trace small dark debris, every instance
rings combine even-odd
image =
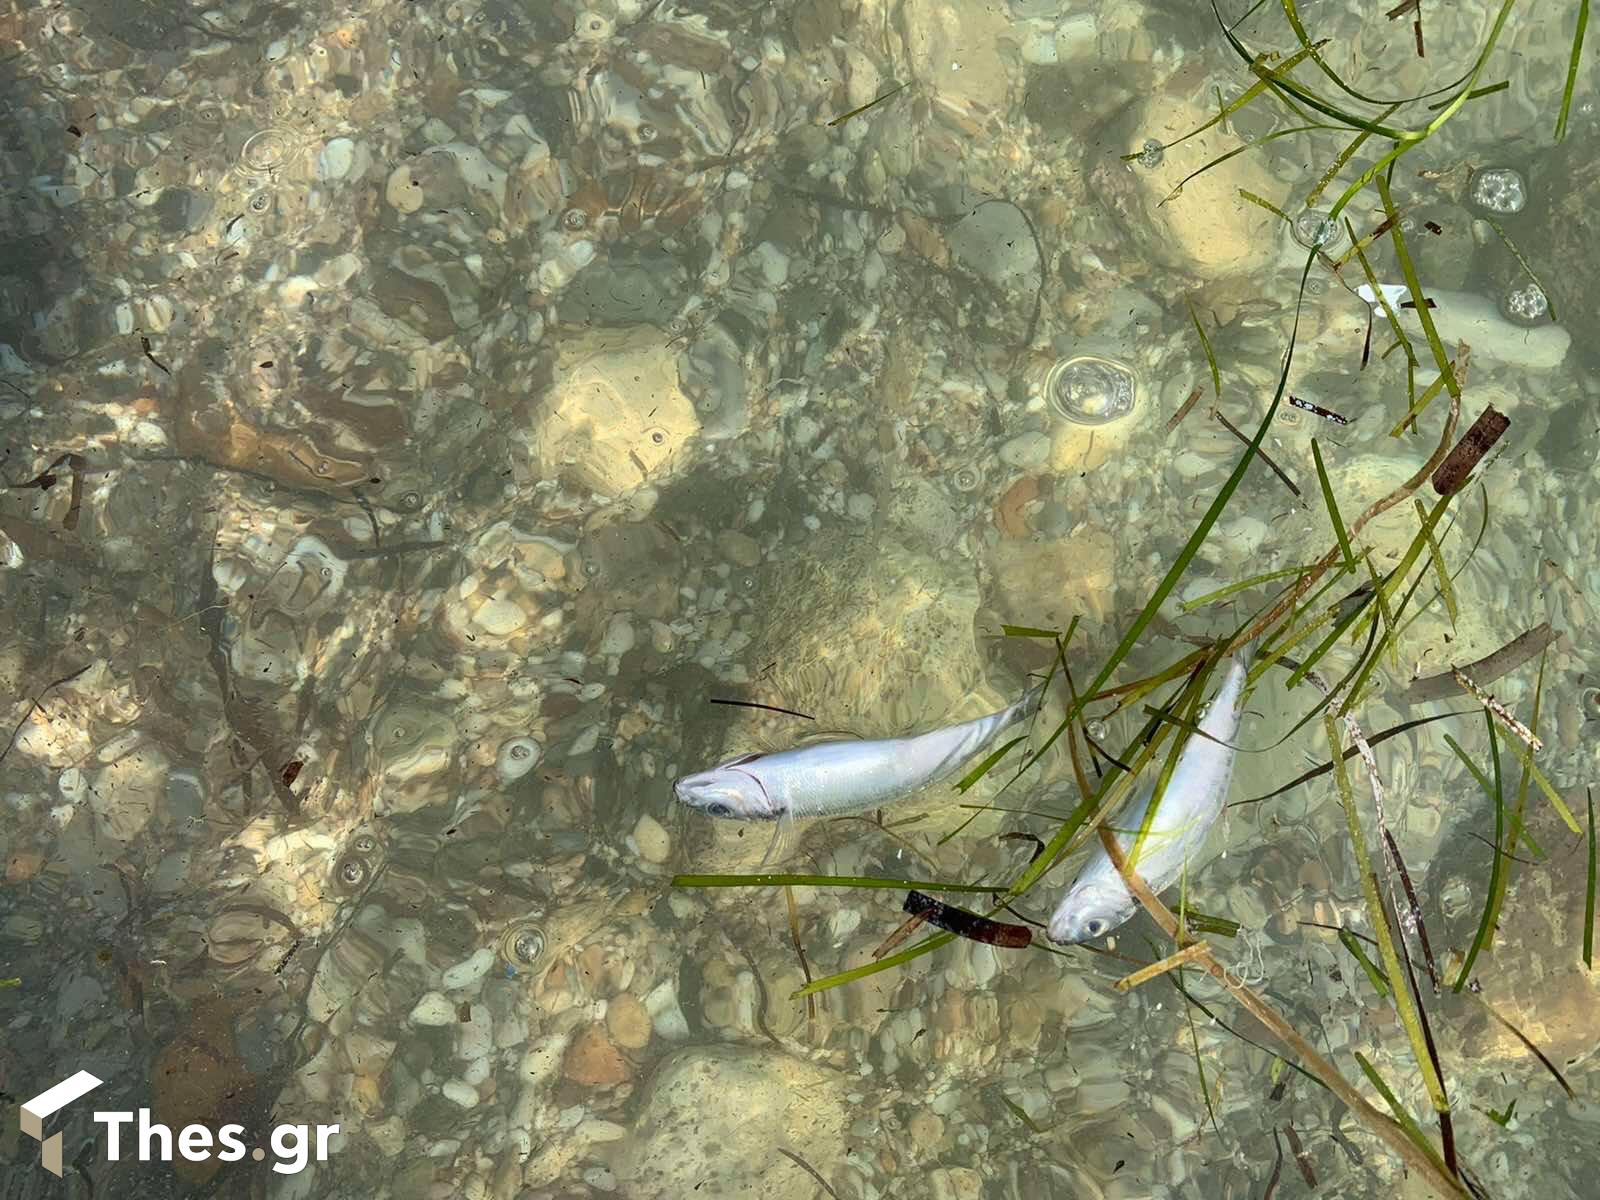
[[[1482,459],[1504,434],[1510,425],[1509,419],[1489,405],[1461,438],[1432,476],[1432,485],[1439,496],[1449,496],[1459,490]]]
[[[941,929],[978,942],[1009,948],[1025,948],[1031,944],[1032,932],[1027,926],[1003,923],[940,901],[918,891],[909,891],[903,905],[903,911]]]

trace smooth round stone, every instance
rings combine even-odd
[[[441,982],[445,990],[456,990],[472,986],[483,979],[493,964],[495,956],[494,951],[487,947],[480,947],[471,957],[445,970],[442,975]]]
[[[638,849],[639,856],[646,861],[658,865],[666,862],[670,855],[671,841],[669,833],[661,823],[648,814],[643,814],[639,819],[633,832],[634,843]]]
[[[1042,465],[1049,457],[1051,442],[1048,435],[1037,431],[1016,435],[1001,446],[998,453],[1002,462],[1017,468],[1030,468]]]
[[[608,1002],[605,1019],[609,1033],[616,1044],[625,1049],[637,1050],[645,1047],[651,1039],[651,1022],[649,1014],[642,1003],[629,993],[622,993]]]
[[[338,180],[348,175],[355,161],[355,143],[350,139],[343,136],[330,140],[319,153],[317,164],[318,177],[325,180]]]
[[[512,636],[527,624],[528,616],[519,605],[509,599],[497,598],[484,603],[473,616],[474,623],[493,636],[502,638]]]
[[[412,1024],[431,1027],[440,1027],[453,1023],[456,1019],[456,1008],[441,992],[429,992],[420,999],[410,1014],[409,1019]]]
[[[476,1107],[479,1102],[479,1096],[475,1089],[462,1080],[458,1079],[452,1079],[442,1084],[441,1091],[443,1096],[464,1109],[470,1109]]]
[[[1040,266],[1035,242],[1027,220],[1013,204],[996,202],[980,205],[951,228],[948,238],[953,255],[968,269],[1001,287],[1022,292],[1037,285]]]
[[[385,197],[390,206],[404,214],[414,213],[421,208],[424,200],[424,192],[419,182],[413,177],[409,164],[400,164],[390,175],[385,187]]]
[[[601,640],[599,648],[601,654],[611,656],[620,656],[632,649],[636,641],[634,629],[626,615],[618,614],[612,617]]]
[[[748,568],[756,566],[761,562],[761,551],[759,543],[753,538],[743,532],[729,529],[719,534],[717,540],[717,548],[729,561],[738,566]]]

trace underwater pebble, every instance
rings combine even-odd
[[[502,783],[510,783],[527,774],[539,762],[542,755],[542,748],[536,740],[525,736],[508,740],[500,746],[496,760],[496,772]]]
[[[1005,442],[998,451],[999,459],[1008,465],[1019,468],[1030,468],[1042,465],[1050,455],[1051,439],[1044,433],[1035,431],[1018,435]]]
[[[329,141],[318,155],[317,168],[318,177],[325,180],[336,180],[344,178],[350,171],[355,161],[356,151],[355,143],[351,139],[344,137],[338,137]]]
[[[385,197],[390,206],[404,214],[414,213],[422,207],[424,196],[422,186],[413,178],[409,165],[403,163],[391,173],[386,184]]]
[[[651,1016],[654,1032],[667,1039],[681,1040],[689,1036],[690,1030],[685,1016],[678,1002],[674,979],[664,981],[646,995],[644,1002],[646,1010]]]
[[[581,1174],[585,1183],[600,1192],[608,1194],[613,1193],[617,1190],[618,1184],[616,1175],[607,1167],[600,1166],[587,1168]]]
[[[761,560],[761,549],[755,539],[737,530],[724,530],[717,537],[717,548],[722,555],[735,565],[747,568],[758,566]]]
[[[977,1200],[981,1194],[981,1178],[973,1169],[961,1167],[947,1167],[934,1170],[928,1178],[930,1196],[935,1200]]]
[[[441,978],[442,985],[445,990],[458,990],[469,987],[481,981],[487,974],[494,961],[494,951],[487,947],[480,947],[471,957],[445,970]]]
[[[563,1075],[572,1082],[591,1087],[608,1087],[616,1085],[631,1077],[632,1069],[611,1041],[605,1026],[601,1024],[591,1024],[578,1031],[569,1045],[563,1060]]]
[[[1265,907],[1259,899],[1259,889],[1236,884],[1228,890],[1228,914],[1247,929],[1264,929],[1268,915]]]
[[[606,1012],[606,1026],[614,1042],[625,1049],[641,1049],[648,1044],[651,1036],[651,1022],[649,1014],[642,1003],[630,993],[621,993],[608,1002]]]
[[[410,1013],[409,1020],[416,1025],[432,1027],[440,1027],[456,1022],[456,1008],[441,992],[429,992],[420,999]]]
[[[1480,357],[1514,367],[1543,371],[1552,370],[1564,361],[1571,343],[1570,333],[1560,325],[1550,324],[1529,328],[1518,326],[1501,315],[1495,302],[1470,293],[1437,291],[1430,293],[1437,306],[1432,312],[1435,328],[1443,344],[1450,345],[1462,340],[1471,346],[1475,360]],[[1402,321],[1413,335],[1421,336],[1421,326],[1414,313],[1408,310],[1402,314]]]
[[[1211,459],[1192,450],[1184,450],[1173,460],[1171,465],[1181,478],[1188,480],[1194,480],[1210,472],[1215,464]]]
[[[1264,543],[1270,531],[1266,523],[1252,516],[1241,516],[1227,523],[1220,531],[1225,541],[1242,557],[1248,557],[1254,555]]]
[[[463,1081],[457,1079],[453,1079],[444,1083],[441,1088],[442,1095],[464,1109],[468,1109],[476,1107],[479,1101],[479,1097],[475,1089]]]
[[[668,831],[653,817],[645,813],[639,819],[633,831],[633,839],[640,858],[654,864],[661,864],[666,862],[670,855],[671,841]]]
[[[942,1118],[927,1108],[919,1108],[910,1119],[907,1128],[915,1145],[926,1154],[933,1154],[938,1151],[944,1136],[944,1122]]]
[[[616,614],[610,619],[600,643],[599,650],[602,655],[619,656],[632,649],[636,641],[635,631],[627,614]]]

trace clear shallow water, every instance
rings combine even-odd
[[[1083,687],[1155,589],[1242,451],[1212,407],[1199,321],[1219,363],[1222,415],[1253,434],[1276,385],[1306,254],[1251,193],[1293,214],[1346,139],[1286,135],[1168,192],[1208,159],[1289,124],[1263,101],[1135,168],[1116,156],[1187,133],[1250,81],[1211,21],[1158,6],[813,4],[382,6],[304,14],[114,6],[17,9],[0,23],[8,108],[4,204],[0,658],[16,730],[1,766],[0,1087],[13,1107],[80,1069],[104,1082],[53,1119],[73,1195],[808,1196],[842,1196],[1252,1196],[1303,1184],[1289,1133],[1322,1195],[1399,1190],[1397,1161],[1326,1093],[1241,1039],[1267,1036],[1191,970],[1192,1012],[1165,980],[1118,993],[1127,962],[960,943],[804,1003],[793,926],[813,977],[865,964],[901,921],[901,892],[806,888],[783,891],[670,889],[672,873],[754,870],[768,836],[673,810],[669,780],[739,750],[789,745],[814,726],[879,736],[966,718],[1006,702],[1050,654],[1000,626],[1077,627],[1068,660]],[[1588,69],[1562,153],[1549,150],[1573,14],[1518,9],[1482,80],[1510,79],[1406,158],[1393,186],[1445,342],[1471,343],[1463,423],[1491,404],[1512,419],[1499,456],[1439,528],[1459,610],[1453,625],[1429,582],[1359,719],[1369,734],[1443,706],[1404,703],[1410,680],[1480,658],[1545,619],[1564,635],[1545,660],[1540,765],[1582,824],[1593,765],[1594,397],[1581,225]],[[1533,788],[1526,818],[1545,858],[1515,870],[1497,940],[1474,964],[1481,996],[1424,993],[1453,1102],[1459,1155],[1491,1195],[1583,1195],[1593,1002],[1581,952],[1586,848]],[[1417,469],[1440,436],[1442,400],[1399,440],[1408,374],[1380,320],[1363,370],[1367,308],[1319,266],[1310,277],[1288,390],[1351,420],[1282,408],[1263,445],[1298,493],[1257,463],[1117,680],[1155,672],[1265,599],[1182,613],[1177,602],[1323,554],[1333,542],[1310,449],[1317,438],[1346,522]],[[1353,1080],[1366,1055],[1420,1120],[1428,1102],[1393,1014],[1324,923],[1369,932],[1344,817],[1326,777],[1227,814],[1194,899],[1244,927],[1216,951]],[[1009,881],[1053,830],[1077,796],[1060,744],[1013,788],[933,789],[884,815],[811,829],[787,867],[822,874]],[[1379,744],[1390,824],[1447,981],[1473,939],[1490,874],[1495,810],[1442,735],[1490,771],[1482,713]],[[1426,12],[1424,61],[1402,20],[1317,12],[1335,70],[1408,95],[1471,60],[1486,14]],[[1233,798],[1272,792],[1327,753],[1315,722],[1279,742],[1312,701],[1275,672],[1252,699]],[[175,1127],[239,1123],[261,1162],[111,1162],[91,1109],[117,1106]],[[1521,170],[1528,207],[1496,219],[1556,295],[1565,332],[1500,324],[1499,295],[1524,283],[1472,201],[1466,166]],[[10,1115],[0,1141],[16,1196],[58,1187]],[[1379,570],[1397,563],[1417,529],[1409,502],[1364,531]],[[1115,386],[1051,392],[1069,358],[1113,362],[1135,405]],[[325,1161],[304,1163],[270,1128],[337,1123]],[[1532,663],[1492,687],[1526,721],[1536,681]],[[1573,1100],[1482,1005],[1512,1021],[1564,1072]],[[1040,920],[1074,869],[1069,863],[1016,905]],[[1140,963],[1162,953],[1143,917],[1115,947]],[[1294,45],[1265,15],[1239,32],[1252,48]],[[1360,233],[1383,219],[1370,189],[1344,212]],[[1102,744],[1124,746],[1141,716],[1104,718]],[[708,703],[715,697],[794,707],[816,720]],[[1381,282],[1399,279],[1388,239],[1369,250]],[[1521,771],[1501,742],[1510,803]]]

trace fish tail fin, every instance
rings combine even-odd
[[[1012,706],[1011,720],[1015,721],[1032,715],[1038,711],[1042,706],[1046,686],[1046,682],[1041,681],[1029,687],[1024,693]]]

